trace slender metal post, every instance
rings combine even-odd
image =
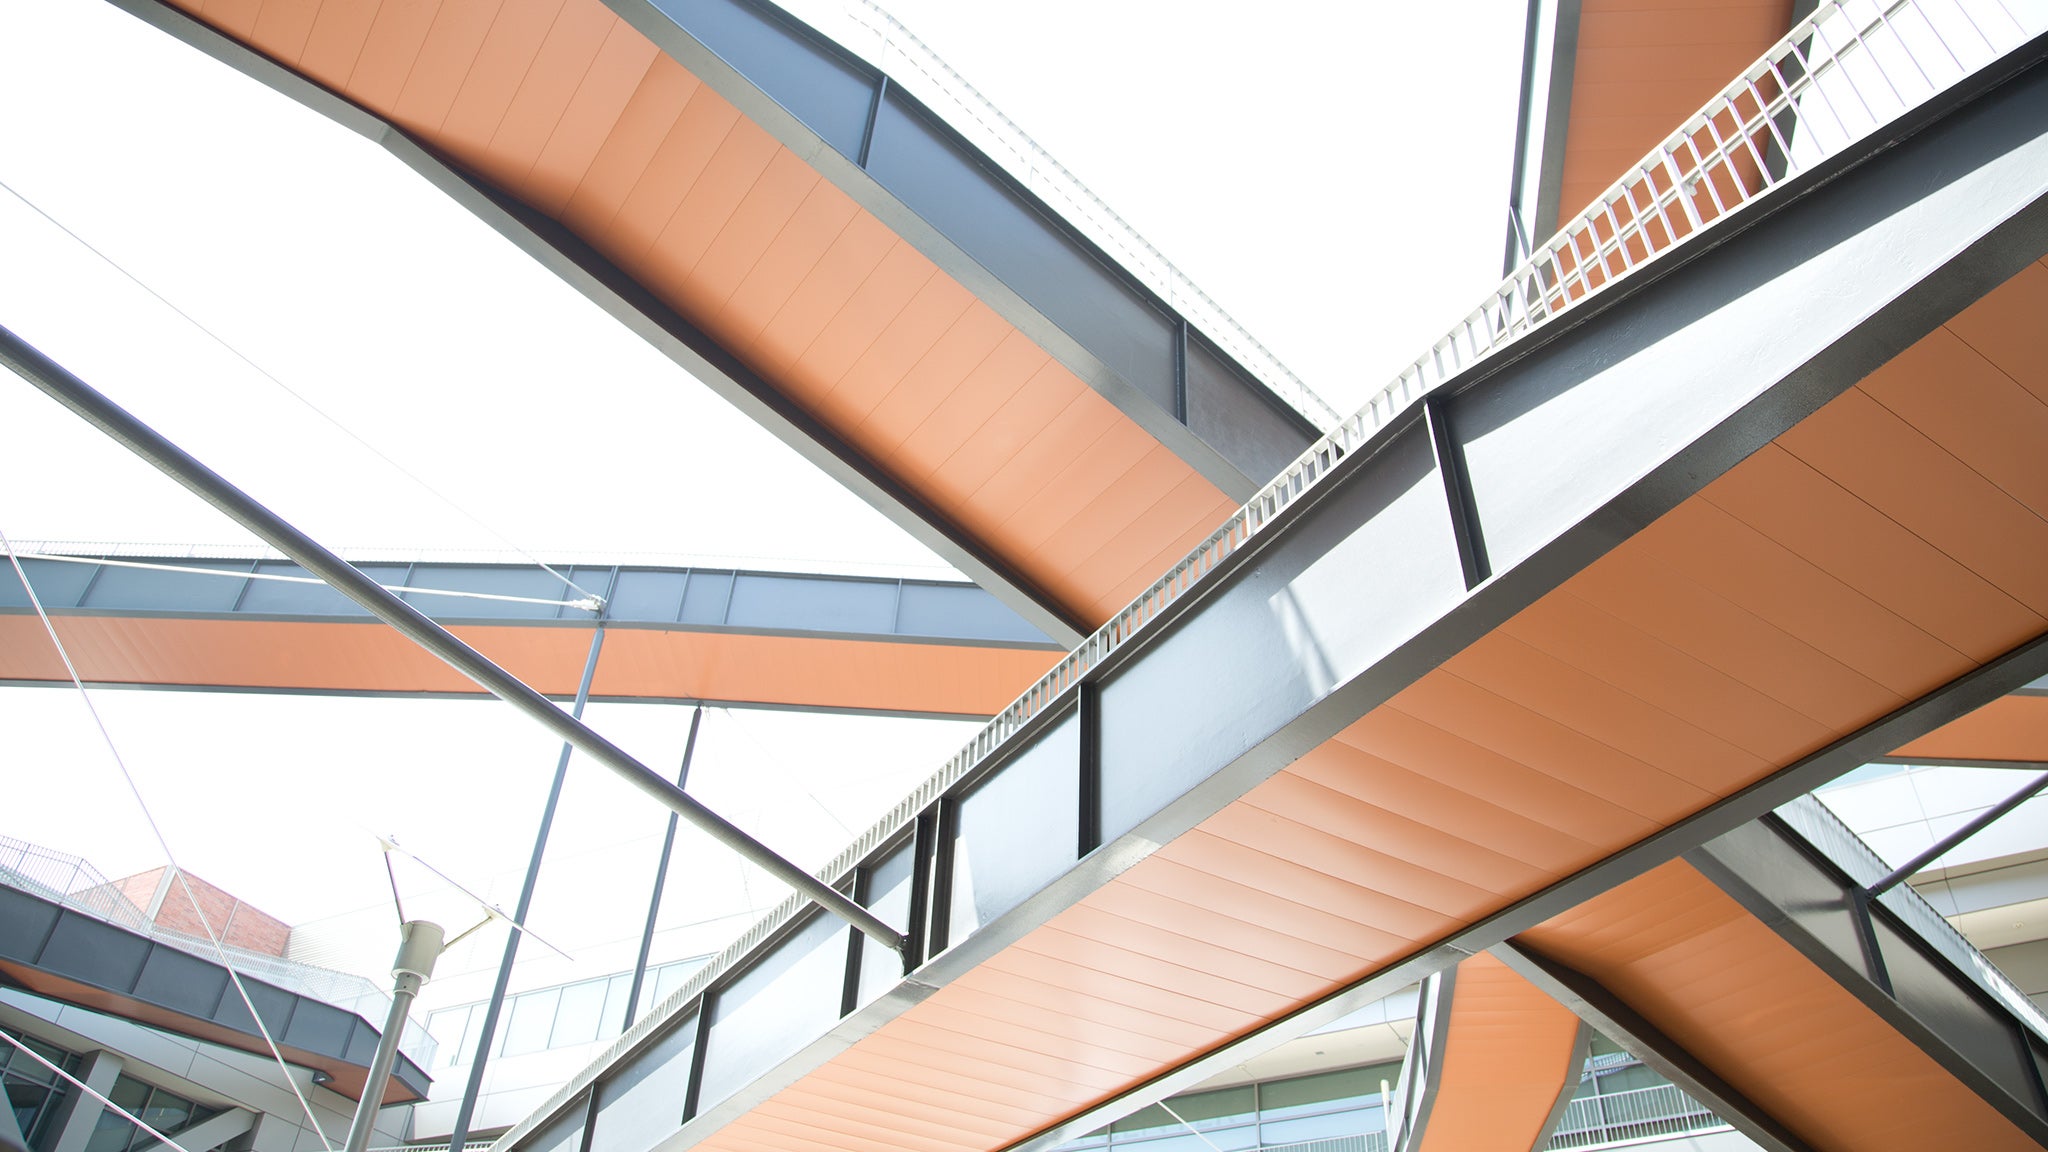
[[[516,927],[508,929],[492,995],[481,1025],[480,1035],[450,1138],[450,1152],[461,1152],[467,1138],[482,1080],[523,932]],[[514,925],[524,925],[529,914],[545,849],[564,784],[573,746],[563,743],[536,834],[513,917]],[[593,634],[571,715],[579,720],[586,707],[604,637],[602,622]]]
[[[677,830],[678,818],[672,813],[668,820],[664,839],[654,877],[645,925],[630,984],[622,1030],[630,1028],[637,1017],[637,1008],[651,949],[651,944]],[[693,712],[683,755],[676,781],[678,788],[686,786],[702,716],[702,706],[698,705]]]
[[[518,679],[244,493],[13,333],[0,325],[0,364],[5,366],[279,550],[381,620],[743,857],[900,954],[905,946],[905,936],[843,894],[788,861],[706,807]]]
[[[394,987],[392,1001],[345,1144],[345,1152],[363,1152],[368,1146],[377,1112],[382,1105],[411,1004],[424,982],[430,978],[443,945],[444,935],[442,927],[427,921],[411,921],[401,924],[401,943],[393,967]]]
[[[2048,773],[2044,773],[2031,783],[1873,884],[1865,892],[1873,899],[1914,874],[2024,803],[2048,786]]]

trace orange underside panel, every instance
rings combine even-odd
[[[1961,760],[2002,761],[2038,764],[2048,763],[2048,696],[2022,695],[2002,698],[1894,751],[1895,757],[1924,757],[1934,761]]]
[[[1458,963],[1442,1067],[1437,1080],[1436,1095],[1420,1145],[1420,1152],[1515,1152],[1536,1147],[1538,1133],[1568,1086],[1576,1084],[1584,1054],[1577,1044],[1580,1020],[1570,1011],[1490,955],[1479,954]]]
[[[2048,629],[2048,455],[2014,450],[2019,437],[2048,444],[2048,327],[2010,319],[2048,313],[2048,269],[2035,266],[1451,661],[1042,927],[702,1142],[718,1152],[791,1152],[815,1146],[948,1152],[1004,1147],[1415,952],[1762,778]]]
[[[712,700],[814,708],[986,716],[1001,710],[1059,657],[1041,650],[740,634],[609,628],[592,688],[599,697]],[[91,682],[292,691],[420,693],[481,693],[477,686],[382,623],[361,622],[211,621],[135,617],[57,616],[54,622],[83,679]],[[591,638],[587,627],[457,626],[454,633],[539,691],[560,696],[575,694]],[[0,616],[0,680],[63,681],[68,675],[34,616]]]
[[[1093,624],[1107,619],[1235,509],[1220,491],[845,194],[596,0],[172,0],[179,8],[412,133],[465,171],[554,217],[1066,608]]]
[[[1516,938],[1517,943],[1598,981],[1739,1091],[1820,1152],[1877,1152],[1931,1148],[2034,1149],[2038,1147],[1983,1100],[1688,864],[1675,860]]]
[[[1583,0],[1559,200],[1560,222],[1577,214],[1790,29],[1791,0],[1735,0],[1725,3],[1696,0]]]

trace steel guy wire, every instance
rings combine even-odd
[[[66,669],[106,747],[187,898],[219,962],[224,967],[245,1007],[312,1127],[328,1152],[335,1149],[305,1097],[242,981],[241,975],[226,953],[147,802],[82,680],[50,617],[4,531],[0,529],[0,549],[4,549],[42,625]]]
[[[1,178],[0,187],[106,264],[198,330],[231,355],[459,515],[587,599],[602,601],[562,572],[544,562],[359,435],[148,284],[60,220]]]

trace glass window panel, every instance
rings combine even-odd
[[[436,1041],[438,1062],[445,1068],[460,1063],[465,1058],[459,1054],[464,1046],[465,1031],[474,1005],[438,1010],[428,1017],[426,1026],[429,1033]]]
[[[1076,861],[1079,830],[1079,726],[1072,712],[1016,759],[1006,764],[961,802],[953,851],[948,945],[956,944],[1066,871]]]
[[[1378,1069],[1350,1069],[1271,1082],[1260,1086],[1260,1099],[1263,1115],[1271,1120],[1363,1104],[1377,1098],[1381,1078],[1392,1082],[1398,1073],[1397,1066],[1394,1075],[1381,1076]]]
[[[1266,1121],[1260,1125],[1261,1142],[1268,1145],[1287,1144],[1385,1130],[1380,1107],[1373,1106],[1276,1121]]]
[[[592,980],[568,986],[562,989],[553,1031],[548,1042],[550,1049],[592,1042],[598,1035],[609,980]]]
[[[1152,1130],[1141,1136],[1115,1135],[1111,1147],[1119,1150],[1128,1149],[1132,1152],[1241,1152],[1258,1146],[1257,1129],[1252,1125],[1191,1133],[1188,1128],[1176,1125],[1170,1129]]]
[[[653,983],[653,1003],[659,1004],[681,989],[700,964],[696,961],[670,962],[657,969]]]
[[[685,1017],[653,1043],[596,1086],[598,1106],[590,1143],[593,1149],[640,1149],[653,1147],[680,1128],[698,1024],[695,1014]]]
[[[624,973],[611,977],[606,983],[606,995],[603,1010],[603,1022],[599,1033],[604,1036],[612,1036],[622,1033],[626,1024],[626,999],[631,989],[631,973]],[[635,1019],[640,1018],[636,1012]]]
[[[701,1110],[721,1101],[772,1065],[820,1037],[838,1020],[844,986],[848,928],[835,917],[814,913],[805,924],[715,997],[699,1099]]]
[[[913,844],[908,841],[876,864],[870,873],[868,907],[891,926],[901,928],[908,925],[913,866]],[[857,1005],[866,1005],[900,982],[903,970],[901,957],[897,953],[871,938],[863,936]]]
[[[86,1152],[125,1152],[139,1130],[113,1109],[103,1109],[93,1132],[88,1140]],[[150,1085],[123,1074],[117,1077],[114,1086],[107,1094],[109,1100],[131,1114],[139,1114],[148,1100]]]
[[[147,1104],[139,1115],[144,1122],[161,1132],[169,1134],[183,1127],[190,1121],[193,1107],[190,1101],[160,1089],[153,1091]]]
[[[558,987],[522,993],[511,1000],[504,1030],[503,1054],[517,1055],[546,1049],[561,991]]]
[[[26,1137],[32,1138],[41,1111],[48,1103],[53,1093],[48,1086],[9,1075],[4,1080],[5,1094],[17,1126]]]

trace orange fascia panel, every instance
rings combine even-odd
[[[1999,699],[1895,750],[1892,756],[1902,759],[1924,758],[1931,762],[1962,761],[2001,761],[2036,764],[2048,763],[2048,695],[2013,695]]]
[[[997,713],[1058,659],[1058,654],[1032,649],[612,627],[608,631],[592,688],[599,698],[704,700],[832,710],[983,716]],[[87,682],[273,691],[416,694],[482,694],[478,686],[378,622],[231,621],[99,616],[56,616],[53,621]],[[457,626],[451,631],[539,691],[556,696],[574,695],[592,635],[587,627]],[[63,682],[67,675],[35,616],[0,615],[0,680]]]
[[[986,549],[1071,618],[1099,625],[1143,590],[1164,566],[1215,527],[1235,506],[1221,491],[798,157],[596,0],[329,0],[257,0],[226,9],[196,0],[169,0],[188,14],[397,125],[473,177],[553,217],[934,509],[949,530]]]
[[[1577,1082],[1584,1054],[1578,1017],[1492,956],[1482,953],[1460,962],[1452,985],[1450,1015],[1443,1045],[1443,1062],[1432,1087],[1435,1095],[1417,1152],[1516,1152],[1533,1148],[1559,1102]]]
[[[1560,221],[1570,219],[1679,126],[1791,28],[1793,5],[1787,0],[1712,3],[1693,0],[1584,0],[1581,10],[1559,201]]]
[[[1516,945],[1593,979],[1812,1147],[1823,1152],[1906,1152],[1935,1146],[2003,1151],[2039,1148],[1980,1097],[1690,865],[1674,860],[1515,938]]]

